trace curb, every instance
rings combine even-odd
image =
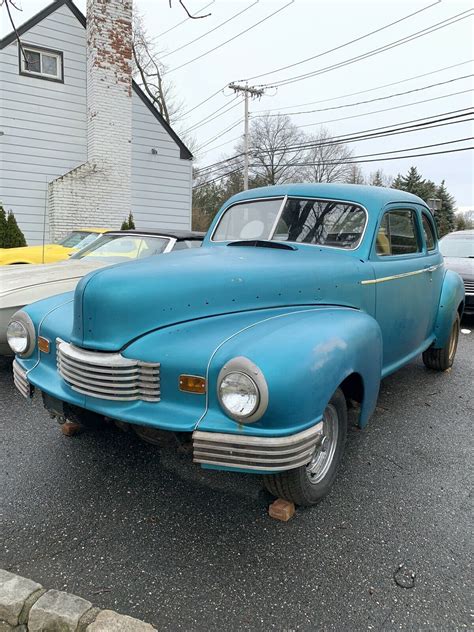
[[[0,632],[49,632],[53,631],[70,632],[156,632],[156,628],[149,624],[134,618],[109,610],[103,610],[93,607],[92,603],[80,597],[64,592],[56,590],[47,590],[38,583],[31,580],[0,569]]]

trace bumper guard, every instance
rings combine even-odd
[[[314,426],[299,433],[283,437],[265,437],[208,432],[196,430],[193,434],[193,460],[197,463],[218,466],[268,472],[277,472],[293,469],[306,464],[310,461],[315,448],[321,442],[324,423],[320,422]]]

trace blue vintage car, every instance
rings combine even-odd
[[[139,435],[152,441],[166,432],[173,433],[180,442],[192,442],[194,461],[206,468],[261,474],[269,492],[302,505],[312,505],[328,494],[343,453],[347,431],[347,407],[356,401],[360,427],[364,427],[375,408],[381,379],[422,354],[427,368],[442,371],[451,367],[455,355],[464,300],[464,287],[457,273],[445,270],[431,213],[421,198],[386,188],[328,184],[295,184],[250,190],[230,198],[217,215],[200,249],[169,254],[164,261],[143,260],[96,271],[81,279],[74,293],[63,294],[32,304],[14,315],[9,328],[9,342],[16,355],[13,367],[16,387],[27,398],[38,388],[49,411],[60,419],[75,419],[86,425],[107,418],[132,425]]]

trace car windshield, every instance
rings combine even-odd
[[[470,257],[474,258],[474,235],[451,234],[440,240],[439,244],[441,252],[445,257],[469,258]]]
[[[100,233],[93,233],[86,231],[73,231],[61,240],[57,242],[57,244],[67,248],[76,248],[85,246],[87,243],[91,243],[96,240]]]
[[[82,250],[71,257],[72,260],[103,261],[103,262],[118,263],[151,256],[161,254],[169,243],[169,238],[162,237],[133,235],[105,234],[88,247],[82,249]]]
[[[213,241],[248,240],[256,239],[295,242],[349,249],[354,248],[360,243],[366,223],[366,212],[356,204],[327,200],[313,200],[289,198],[281,212],[281,200],[257,200],[236,204],[224,212],[213,234]]]

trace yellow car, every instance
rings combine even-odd
[[[58,242],[53,244],[48,244],[37,246],[31,246],[12,248],[0,248],[0,265],[25,264],[32,264],[51,263],[67,259],[72,254],[92,243],[98,236],[110,229],[98,228],[84,228],[71,231],[68,235]]]

